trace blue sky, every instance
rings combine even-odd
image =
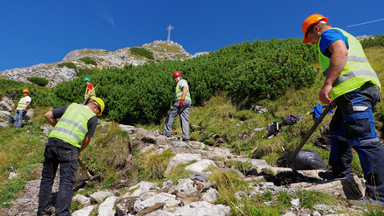
[[[289,1],[223,0],[114,0],[0,0],[0,9],[1,30],[0,39],[0,71],[15,68],[26,67],[41,63],[51,63],[61,61],[67,53],[73,50],[87,48],[103,49],[114,51],[121,48],[138,46],[158,40],[166,40],[168,32],[166,28],[171,24],[174,28],[171,32],[171,40],[181,44],[187,52],[192,54],[205,51],[215,51],[222,47],[240,43],[246,40],[251,41],[261,39],[302,37],[301,26],[305,18],[314,13],[319,13],[329,18],[329,22],[335,27],[340,27],[354,35],[367,35],[384,34],[384,0],[365,0],[299,1],[293,0]]]

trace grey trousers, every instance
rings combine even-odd
[[[165,129],[164,131],[167,135],[171,135],[172,127],[174,120],[177,115],[179,115],[180,121],[181,122],[182,134],[183,138],[189,140],[189,112],[191,105],[191,101],[184,101],[183,105],[181,108],[179,105],[179,101],[178,101],[173,104],[173,105],[169,111],[168,111],[166,120],[164,125]]]

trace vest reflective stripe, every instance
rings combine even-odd
[[[346,61],[350,61],[363,62],[368,62],[368,59],[365,57],[352,56],[348,56],[348,60]]]
[[[348,53],[348,59],[346,64],[344,68],[340,74],[333,84],[333,88],[330,94],[331,99],[335,100],[334,99],[344,94],[359,88],[365,83],[369,81],[381,88],[380,82],[377,75],[369,63],[366,57],[359,41],[354,37],[348,33],[340,29],[338,29],[347,37],[349,46]],[[327,76],[328,72],[328,68],[330,63],[330,59],[322,53],[319,46],[321,38],[320,39],[318,45],[319,58],[321,67],[323,71],[323,75]]]
[[[61,118],[60,120],[67,123],[74,125],[75,127],[79,129],[85,134],[87,133],[87,130],[81,126],[81,125],[74,121],[67,119]]]
[[[89,98],[96,97],[95,91],[93,87],[92,85],[92,87],[91,93],[89,97]],[[86,88],[84,97],[86,100],[87,94],[88,96],[87,88]]]
[[[370,76],[374,77],[378,79],[377,74],[371,71],[365,70],[357,70],[352,72],[351,72],[338,77],[335,81],[334,80],[333,86],[337,86],[338,84],[348,80],[352,78],[364,75]]]
[[[27,97],[28,96],[21,98],[18,104],[17,110],[21,110],[25,108],[27,103],[26,101]]]
[[[86,106],[82,105],[73,103],[67,109],[62,117],[58,122],[55,127],[51,132],[49,136],[60,139],[78,148],[80,148],[85,137],[88,131],[87,125],[89,120],[96,115],[93,111]]]
[[[182,88],[179,87],[179,84],[181,80],[177,83],[175,92],[176,96],[176,101],[180,100],[182,97]],[[188,83],[186,81],[187,85],[187,92],[186,96],[184,100],[186,100],[191,101],[191,97],[190,96]]]
[[[64,128],[55,127],[53,130],[62,132],[74,137],[78,142],[79,143],[81,143],[82,139],[76,134],[69,130]]]

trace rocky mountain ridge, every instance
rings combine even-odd
[[[155,41],[151,43],[147,43],[140,47],[134,47],[136,48],[140,48],[150,52],[153,54],[153,60],[145,56],[132,52],[132,47],[128,47],[112,51],[101,49],[80,49],[69,52],[60,62],[34,65],[29,67],[6,70],[0,73],[0,77],[7,79],[30,83],[32,83],[26,78],[31,77],[39,77],[47,79],[48,81],[47,87],[54,87],[59,83],[69,81],[77,77],[77,73],[76,69],[95,69],[99,70],[112,67],[122,68],[126,65],[131,65],[135,66],[142,65],[149,62],[159,62],[171,60],[183,60],[195,57],[204,54],[208,52],[198,53],[192,56],[189,52],[188,54],[181,45],[172,41]],[[80,59],[85,57],[90,58],[97,63],[95,64],[88,64]],[[76,68],[70,67],[62,63],[73,63]]]

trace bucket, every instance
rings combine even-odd
[[[14,123],[14,117],[10,115],[8,115],[8,122],[10,123]]]

